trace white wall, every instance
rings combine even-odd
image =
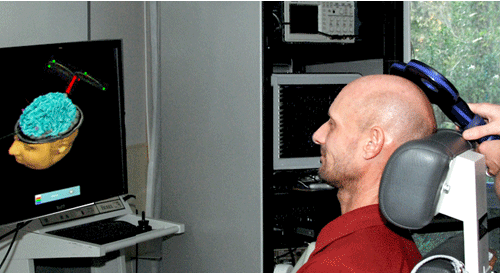
[[[186,224],[186,233],[172,238],[164,242],[162,272],[261,272],[263,267],[262,246],[262,105],[261,37],[262,33],[261,2],[161,2],[161,91],[162,120],[161,153],[162,190],[163,201],[162,218]]]
[[[127,152],[128,177],[129,181],[129,194],[136,194],[137,200],[129,202],[141,211],[145,210],[146,200],[147,154],[146,123],[146,89],[145,50],[144,2],[139,1],[135,2],[94,1],[90,3],[90,40],[113,39],[123,39],[123,65],[125,104],[125,117]]]
[[[146,143],[146,104],[145,55],[144,2],[139,1],[135,2],[126,2],[92,1],[90,4],[90,9],[91,31],[90,29],[91,40],[110,39],[123,39],[123,62],[126,118],[125,116],[127,142],[127,146]]]
[[[87,2],[8,2],[0,1],[0,47],[6,47],[52,43],[67,42],[87,40]]]

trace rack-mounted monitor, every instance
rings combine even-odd
[[[312,140],[313,133],[324,123],[328,120],[328,111],[331,104],[340,91],[349,83],[362,76],[358,74],[272,74],[271,83],[273,87],[273,170],[304,169],[320,168],[320,148]]]

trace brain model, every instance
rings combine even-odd
[[[77,111],[76,107],[68,97],[63,93],[59,93],[50,93],[37,97],[29,106],[25,108],[19,120],[19,126],[23,133],[31,138],[39,139],[47,137],[56,137],[60,134],[71,130],[71,126],[75,124],[75,119],[77,115]]]

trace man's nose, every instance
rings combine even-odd
[[[19,155],[20,151],[20,147],[21,145],[19,141],[14,141],[9,150],[9,155],[13,155],[14,156]]]
[[[327,127],[327,123],[329,122],[325,122],[320,128],[319,127],[313,135],[312,138],[314,143],[320,145],[320,144],[324,144],[326,133]]]

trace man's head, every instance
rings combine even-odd
[[[45,143],[26,143],[20,140],[18,136],[15,136],[14,141],[9,150],[9,154],[15,156],[17,162],[29,168],[36,170],[43,170],[52,166],[58,162],[69,153],[75,139],[78,134],[78,130],[76,130],[68,137],[51,142]]]
[[[314,142],[320,145],[322,154],[321,161],[320,176],[333,185],[340,188],[348,188],[353,192],[360,192],[364,190],[376,188],[378,193],[378,185],[385,165],[393,151],[402,144],[410,140],[422,138],[435,132],[436,126],[433,110],[431,105],[425,94],[413,83],[403,78],[389,75],[375,75],[360,78],[347,85],[339,94],[329,109],[329,120],[320,127],[313,135]]]
[[[63,93],[51,93],[37,97],[23,112],[15,126],[16,135],[13,144],[9,150],[9,154],[15,156],[17,162],[29,168],[38,170],[47,169],[59,161],[68,154],[78,133],[78,129],[83,121],[83,115],[80,109]]]

